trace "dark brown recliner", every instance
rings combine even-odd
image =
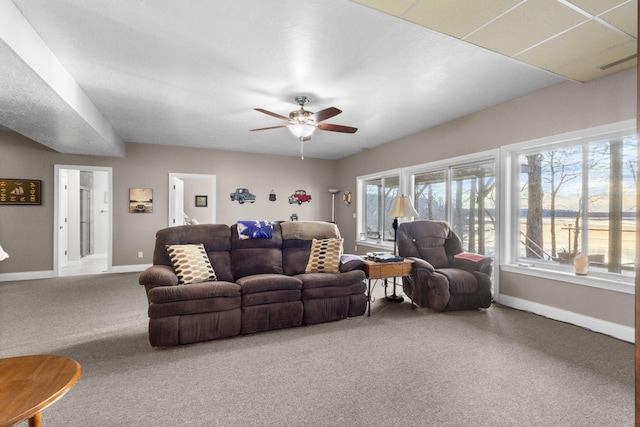
[[[403,290],[408,297],[420,307],[428,307],[436,311],[446,311],[488,308],[492,301],[490,277],[493,259],[475,254],[464,253],[461,241],[446,222],[420,220],[400,224],[397,231],[397,243],[400,256],[414,260],[412,275],[403,277]]]

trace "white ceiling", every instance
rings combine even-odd
[[[460,35],[440,27],[436,32],[406,18],[416,3],[442,5],[446,0],[375,2],[366,6],[346,0],[227,0],[205,1],[152,0],[0,0],[0,124],[63,153],[124,156],[124,142],[131,142],[196,147],[297,156],[300,144],[286,128],[249,133],[249,129],[279,125],[284,122],[253,110],[259,107],[285,116],[297,107],[292,98],[300,94],[312,98],[306,108],[314,112],[334,105],[344,112],[326,122],[359,128],[355,135],[317,131],[305,146],[305,157],[338,159],[549,86],[568,79],[526,63],[516,55],[498,53],[471,43],[466,30]],[[572,65],[584,59],[565,43],[555,43]],[[607,3],[606,14],[630,2],[617,0],[582,0],[582,3]],[[402,11],[379,10],[380,4],[410,4]],[[511,35],[487,31],[486,40],[511,39]],[[636,64],[628,62],[607,71],[616,72]],[[494,18],[505,16],[505,9],[491,9]],[[597,14],[584,20],[587,26],[601,18]],[[477,4],[473,0],[456,0],[456,10],[464,3]],[[616,33],[627,45],[636,39]],[[460,20],[449,18],[449,24],[454,28]],[[628,57],[628,49],[620,48],[618,53]],[[484,28],[492,19],[477,24]]]

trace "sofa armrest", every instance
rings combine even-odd
[[[158,286],[176,286],[178,283],[178,279],[172,267],[164,265],[153,265],[142,272],[139,276],[139,284],[145,286],[147,292],[151,289]]]
[[[356,270],[364,270],[364,262],[363,258],[357,255],[349,254],[342,254],[340,261],[340,272],[343,273]]]
[[[479,254],[464,252],[457,254],[453,257],[453,267],[470,272],[478,271],[487,274],[487,277],[491,275],[493,259]]]

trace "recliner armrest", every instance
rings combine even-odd
[[[153,265],[142,272],[139,276],[139,284],[145,286],[147,292],[151,289],[158,286],[176,286],[178,283],[178,279],[172,267],[164,265]]]
[[[406,257],[406,259],[413,260],[414,262],[412,266],[412,270],[414,274],[419,270],[422,269],[426,270],[430,273],[433,273],[435,270],[434,266],[425,260],[421,258],[415,257]]]
[[[457,254],[453,257],[453,267],[456,268],[471,272],[478,271],[485,273],[489,276],[491,275],[493,259],[479,254],[465,252]]]

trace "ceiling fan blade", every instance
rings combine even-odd
[[[331,124],[321,123],[316,126],[316,127],[321,130],[326,131],[341,132],[346,133],[355,133],[358,129],[353,127]]]
[[[289,121],[289,118],[267,110],[259,108],[254,108],[254,110],[258,111],[271,116],[277,118],[284,120]]]
[[[317,112],[311,115],[310,118],[311,119],[318,123],[333,117],[341,113],[343,111],[339,109],[334,107],[330,107],[323,110]]]
[[[288,127],[285,125],[280,125],[278,126],[265,127],[263,128],[250,129],[250,131],[255,131],[268,130],[272,129],[283,128]]]

